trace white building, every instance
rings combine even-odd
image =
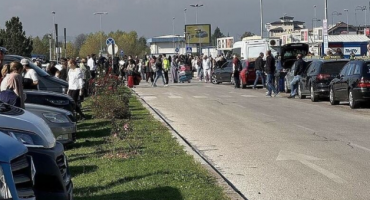
[[[292,33],[302,30],[300,29],[305,29],[304,22],[298,21],[294,21],[294,17],[286,16],[280,18],[280,21],[277,21],[270,23],[269,32],[269,36],[278,38],[283,35],[290,33]]]
[[[167,55],[182,54],[186,54],[186,46],[190,46],[192,49],[192,53],[197,53],[197,45],[195,44],[186,44],[185,38],[184,36],[174,35],[165,35],[167,36],[152,37],[154,38],[147,39],[147,43],[149,43],[152,56],[153,55],[165,54]],[[175,51],[178,50],[178,52]]]

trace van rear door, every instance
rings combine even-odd
[[[292,60],[296,60],[297,55],[301,53],[304,58],[307,54],[309,49],[309,45],[308,44],[300,43],[294,43],[290,44],[287,44],[281,47],[281,60],[283,64],[283,68],[288,68],[291,66],[292,62]]]

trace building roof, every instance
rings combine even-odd
[[[329,35],[328,39],[330,43],[331,42],[366,42],[370,41],[370,40],[367,36],[363,35]]]
[[[335,29],[342,28],[347,28],[347,24],[343,22],[341,22],[337,23],[334,27],[333,25],[328,31],[329,33],[335,30]],[[357,30],[354,26],[350,25],[348,25],[349,29],[356,30]]]
[[[279,19],[283,20],[285,19],[286,21],[288,19],[289,20],[293,20],[294,18],[295,17],[288,16],[284,16]]]
[[[163,35],[165,36],[160,36],[147,39],[147,43],[160,43],[177,42],[185,42],[185,38],[184,36],[172,35]]]
[[[279,27],[277,28],[271,29],[270,32],[273,31],[271,32],[280,31],[278,32],[283,31],[285,30],[281,27]]]

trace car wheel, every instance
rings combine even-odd
[[[356,102],[356,100],[353,96],[353,92],[354,91],[350,90],[349,95],[349,104],[352,109],[354,109],[358,108],[358,104],[360,103]]]
[[[311,84],[310,91],[311,101],[313,102],[317,102],[319,99],[317,95],[315,95],[314,89],[312,85]]]
[[[298,95],[300,99],[304,99],[307,97],[304,95],[302,95],[301,83],[300,85],[299,83],[298,88]]]
[[[330,91],[329,97],[330,101],[330,104],[333,105],[338,105],[339,103],[340,102],[335,100],[335,96],[333,88],[331,86]]]
[[[211,80],[213,84],[219,84],[219,82],[217,82],[217,79],[215,75],[212,75]]]
[[[287,79],[285,79],[284,84],[284,89],[285,93],[289,93],[290,92],[288,88],[288,83]]]

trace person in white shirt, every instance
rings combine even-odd
[[[80,98],[78,97],[83,95],[83,75],[82,71],[78,68],[77,69],[77,64],[75,60],[71,59],[68,63],[69,68],[68,75],[68,83],[69,85],[67,94],[71,97],[72,97],[75,102],[76,102],[77,106],[76,105],[76,110],[79,114],[82,119],[85,119],[85,115],[82,112],[80,107],[78,103],[79,99]]]
[[[33,89],[38,90],[39,79],[35,70],[31,68],[30,68],[29,64],[30,65],[29,61],[26,59],[22,59],[21,62],[22,66],[23,65],[25,72],[24,77],[22,77],[26,80],[29,80],[29,82],[25,81],[24,88],[25,89]]]
[[[209,58],[208,59],[207,55],[204,55],[203,60],[203,64],[202,62],[203,67],[204,77],[206,83],[210,82],[211,76],[211,62]]]
[[[86,64],[90,67],[91,77],[93,79],[95,79],[96,75],[96,67],[97,69],[95,58],[96,60],[96,56],[95,54],[91,54],[93,55],[88,59],[88,63]]]

